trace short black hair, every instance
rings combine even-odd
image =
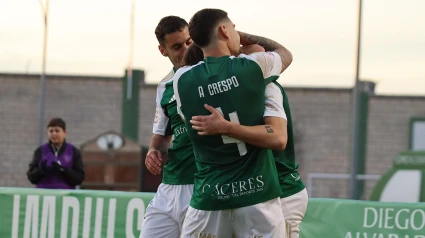
[[[188,26],[188,23],[183,19],[177,16],[166,16],[161,19],[158,24],[155,30],[155,34],[158,41],[162,46],[166,38],[164,37],[168,34],[170,34],[178,31],[182,32],[184,28]]]
[[[65,132],[66,130],[66,125],[65,121],[61,118],[52,118],[49,122],[47,126],[47,128],[52,127],[59,127],[63,129]]]
[[[202,48],[208,46],[211,41],[211,37],[215,27],[224,19],[229,19],[227,12],[219,9],[204,9],[195,13],[195,14],[191,19],[189,25],[189,33],[192,39],[198,46]]]

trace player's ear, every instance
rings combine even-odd
[[[165,49],[162,45],[158,45],[158,48],[160,52],[164,57],[168,57],[168,55]]]
[[[223,24],[218,27],[218,31],[219,37],[221,37],[227,40],[230,38],[227,30],[225,25]]]

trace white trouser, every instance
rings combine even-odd
[[[295,194],[288,197],[282,198],[281,199],[282,212],[286,221],[290,225],[290,230],[291,238],[299,238],[300,229],[299,226],[303,219],[307,209],[308,197],[307,190],[303,188],[303,190]]]
[[[154,197],[148,206],[146,210],[145,218],[142,227],[140,238],[179,238],[181,230],[185,217],[193,192],[193,184],[187,185],[170,185],[161,183]]]
[[[205,237],[218,238],[250,238],[254,237],[273,238],[280,238],[285,237],[285,224],[283,215],[281,209],[280,199],[276,198],[265,202],[250,206],[234,209],[211,211],[198,210],[191,207],[187,211],[181,235],[181,238],[201,238]]]

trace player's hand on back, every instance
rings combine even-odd
[[[160,175],[162,170],[162,155],[160,151],[156,150],[152,150],[148,152],[145,160],[145,164],[148,170],[154,175]]]
[[[227,121],[218,110],[211,106],[206,104],[204,104],[204,106],[210,113],[211,111],[211,115],[205,116],[193,116],[190,122],[192,124],[192,128],[196,130],[197,130],[199,135],[211,135],[224,134],[228,133],[229,130],[231,126],[231,122]]]

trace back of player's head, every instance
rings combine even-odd
[[[218,24],[224,20],[229,19],[227,12],[219,9],[204,9],[195,13],[191,19],[189,25],[189,33],[192,39],[198,46],[202,48],[208,46],[211,42],[215,28],[219,25]]]
[[[184,59],[184,64],[187,65],[194,65],[203,60],[204,56],[203,52],[201,48],[195,44],[192,44],[188,49],[185,54]]]
[[[162,45],[164,44],[166,34],[170,34],[178,31],[182,32],[184,28],[188,26],[188,23],[183,19],[177,16],[167,16],[163,18],[162,18],[158,24],[155,30],[155,34],[159,43]]]

